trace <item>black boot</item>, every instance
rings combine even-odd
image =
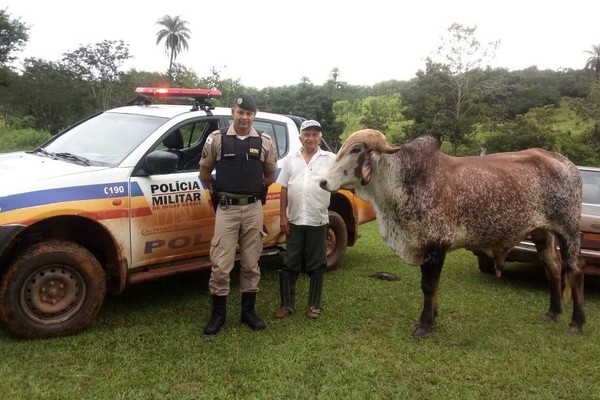
[[[256,296],[256,292],[246,292],[242,294],[241,318],[241,322],[249,327],[254,330],[260,330],[265,329],[266,325],[264,321],[256,314],[255,309]]]
[[[321,315],[321,300],[323,284],[324,276],[324,270],[322,269],[312,270],[309,274],[310,280],[309,288],[308,305],[308,310],[306,311],[306,315],[308,318],[315,319],[319,318]]]
[[[293,272],[285,270],[280,270],[279,273],[280,295],[281,302],[280,307],[276,313],[275,318],[282,319],[289,316],[293,311],[295,304],[295,286],[296,280]]]
[[[221,327],[225,324],[226,320],[226,302],[227,296],[222,296],[212,295],[212,313],[211,317],[209,321],[204,328],[204,334],[209,335],[213,335],[218,333]]]

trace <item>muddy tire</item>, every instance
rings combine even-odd
[[[88,325],[97,315],[104,300],[106,289],[105,274],[97,259],[87,250],[81,246],[71,242],[53,240],[32,245],[10,265],[2,278],[0,289],[0,317],[7,329],[19,336],[26,338],[49,338],[70,335],[78,332]]]
[[[327,269],[330,270],[340,267],[347,248],[348,234],[346,225],[342,217],[337,213],[333,211],[329,211],[329,227],[327,237]]]

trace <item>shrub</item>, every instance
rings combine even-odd
[[[37,131],[33,129],[10,129],[0,128],[0,152],[7,152],[25,150],[32,150],[50,138],[50,134],[47,132]]]

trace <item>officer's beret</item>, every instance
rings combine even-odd
[[[247,94],[240,94],[240,95],[236,97],[235,104],[235,105],[244,110],[256,112],[257,110],[256,102],[252,96]]]

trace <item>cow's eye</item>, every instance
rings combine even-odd
[[[351,154],[355,153],[359,153],[361,151],[361,147],[360,146],[356,146],[352,148],[350,152]]]

